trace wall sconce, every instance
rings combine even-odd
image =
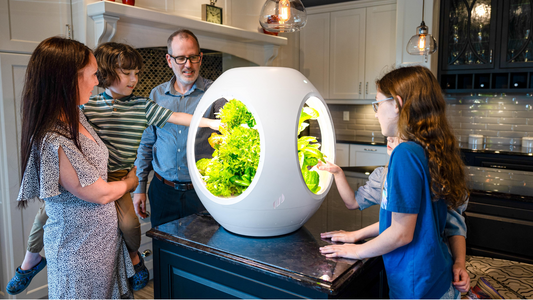
[[[300,0],[267,0],[263,6],[259,17],[259,21],[262,27],[265,31],[278,33],[299,31],[307,23],[307,14],[305,8]]]
[[[425,25],[424,18],[424,4],[425,0],[423,0],[422,13],[422,20],[421,25],[417,27],[415,35],[411,37],[407,45],[406,49],[409,54],[414,55],[425,55],[425,61],[427,64],[428,56],[433,53],[437,50],[437,44],[433,36],[428,33],[428,26]]]

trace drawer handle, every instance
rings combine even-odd
[[[148,249],[144,251],[141,253],[141,255],[144,259],[145,258],[152,255],[152,251]]]
[[[364,151],[373,151],[373,152],[377,151],[377,149],[365,148],[364,147]]]

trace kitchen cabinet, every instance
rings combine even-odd
[[[22,210],[17,207],[18,203],[17,199],[20,183],[19,150],[21,130],[21,97],[27,65],[30,59],[30,55],[26,54],[4,53],[0,52],[0,162],[0,205],[2,213],[0,231],[0,241],[2,257],[0,272],[0,284],[3,293],[8,282],[15,274],[15,270],[23,261],[28,238],[36,213],[41,205],[40,201],[29,201],[27,208]],[[27,298],[34,299],[47,297],[47,278],[46,270],[36,275],[27,289],[16,297],[19,298]]]
[[[349,144],[336,143],[335,158],[335,164],[341,167],[349,166]]]
[[[350,153],[349,156],[349,160],[350,166],[383,166],[387,164],[389,159],[386,146],[378,146],[364,145],[350,144],[349,149]]]
[[[0,51],[24,53],[31,53],[40,42],[46,38],[59,35],[59,36],[72,37],[71,1],[60,0],[38,1],[18,1],[8,0],[6,1],[0,1]]]
[[[445,93],[475,93],[490,90],[490,92],[515,93],[529,92],[533,85],[533,73],[531,69],[533,58],[533,2],[523,0],[481,0],[477,1],[454,0],[441,2],[441,17],[439,65],[439,80]]]
[[[395,64],[396,22],[396,4],[376,5],[384,2],[373,1],[364,3],[368,6],[355,5],[350,9],[345,9],[353,6],[328,5],[318,10],[309,9],[308,23],[300,32],[300,70],[315,86],[328,103],[365,103],[369,101],[353,101],[355,100],[374,99],[376,94],[375,81],[386,69]]]

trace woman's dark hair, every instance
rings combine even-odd
[[[387,97],[394,97],[396,103],[400,109],[398,124],[398,134],[401,139],[419,143],[425,150],[428,160],[429,169],[431,177],[431,189],[435,200],[444,199],[449,207],[455,208],[463,204],[468,198],[469,192],[467,187],[463,162],[460,156],[460,149],[446,117],[446,104],[439,83],[429,69],[421,66],[411,66],[395,69],[376,81],[378,91]],[[399,104],[397,95],[401,97],[403,106]]]
[[[94,53],[98,64],[98,70],[97,75],[99,82],[99,87],[106,88],[110,87],[114,83],[119,80],[119,74],[117,73],[117,69],[128,70],[132,70],[136,69],[141,70],[143,66],[143,60],[139,52],[132,47],[126,44],[112,42],[108,42],[98,46]]]
[[[25,172],[32,149],[39,146],[48,132],[57,132],[73,140],[76,146],[80,149],[79,138],[79,88],[78,83],[79,71],[88,65],[92,51],[85,45],[77,41],[59,37],[51,37],[41,42],[36,48],[32,54],[26,71],[24,87],[22,93],[22,123],[21,146],[21,173]],[[19,201],[19,207],[26,207],[26,201]],[[37,163],[37,170],[41,169]],[[34,152],[39,156],[39,151]],[[63,130],[58,130],[59,126]]]

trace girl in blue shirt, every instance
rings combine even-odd
[[[391,298],[452,298],[458,296],[452,285],[452,260],[444,240],[447,207],[455,208],[461,205],[467,200],[468,196],[463,167],[458,145],[446,118],[445,112],[446,104],[437,80],[428,69],[420,66],[411,66],[393,70],[377,81],[378,92],[373,106],[380,124],[383,136],[397,136],[406,141],[398,145],[392,153],[389,165],[389,169],[383,189],[379,223],[371,225],[359,231],[363,238],[377,237],[363,244],[328,245],[319,250],[328,257],[343,257],[360,259],[382,255],[387,275]]]

